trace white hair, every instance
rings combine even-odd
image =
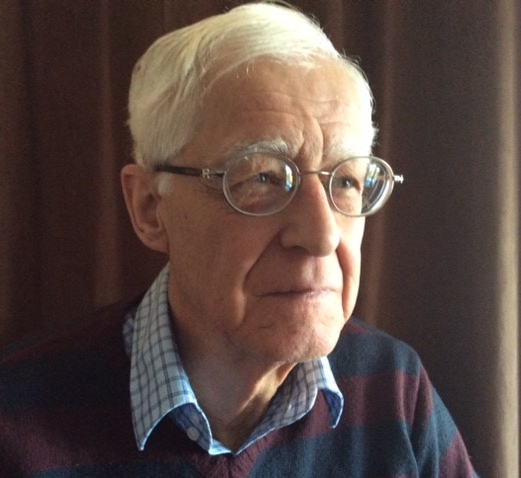
[[[138,164],[150,169],[176,156],[189,141],[200,117],[205,94],[218,79],[235,68],[261,57],[313,67],[318,58],[329,59],[343,66],[359,92],[363,123],[361,143],[366,145],[369,154],[376,133],[372,121],[373,100],[369,86],[363,73],[356,63],[339,53],[318,25],[311,19],[295,9],[268,2],[241,5],[225,13],[207,18],[199,22],[167,34],[155,41],[140,59],[134,68],[129,95],[129,124],[134,144],[134,159]]]

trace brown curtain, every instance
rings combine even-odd
[[[434,382],[459,425],[479,473],[484,477],[517,477],[519,472],[519,194],[520,110],[521,6],[519,0],[365,0],[296,0],[292,3],[317,17],[338,48],[359,59],[374,89],[380,134],[376,152],[406,176],[385,210],[369,220],[364,252],[363,280],[357,315],[413,345],[420,354]],[[58,326],[103,304],[135,294],[147,286],[165,259],[145,250],[133,236],[120,195],[118,171],[130,158],[130,143],[126,127],[126,97],[132,65],[151,42],[161,34],[242,2],[218,0],[1,0],[0,5],[0,343],[7,344],[44,329]]]

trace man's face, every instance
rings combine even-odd
[[[360,267],[360,251],[365,219],[344,217],[330,208],[324,187],[317,175],[305,175],[294,200],[283,210],[269,217],[252,217],[241,214],[228,205],[221,191],[207,187],[194,177],[174,176],[170,194],[160,201],[159,214],[167,232],[171,272],[169,287],[169,300],[174,316],[174,327],[184,342],[219,356],[225,354],[236,360],[256,359],[266,363],[292,363],[328,354],[336,344],[340,331],[352,312],[358,291]],[[317,68],[292,67],[267,60],[258,60],[254,64],[226,75],[215,83],[205,99],[203,116],[192,139],[174,163],[178,165],[221,168],[230,151],[252,144],[284,142],[289,146],[291,157],[302,171],[330,169],[348,153],[367,154],[358,143],[361,117],[355,90],[344,71],[332,62],[321,62]]]

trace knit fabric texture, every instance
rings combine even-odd
[[[451,417],[430,382],[415,352],[403,343],[353,318],[347,324],[335,349],[329,357],[334,375],[345,400],[344,409],[338,426],[332,430],[324,396],[320,393],[312,410],[296,423],[270,433],[237,455],[228,454],[211,456],[194,442],[171,420],[162,420],[152,433],[143,452],[136,445],[132,424],[129,392],[130,362],[124,347],[122,329],[126,312],[139,302],[111,306],[53,335],[19,347],[4,354],[0,360],[0,477],[5,478],[109,478],[213,477],[217,478],[336,477],[363,478],[452,477],[463,478],[476,476],[461,437]]]

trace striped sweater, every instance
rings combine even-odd
[[[12,350],[0,360],[0,478],[64,478],[229,477],[300,477],[400,478],[413,477],[476,477],[462,440],[449,414],[433,388],[416,354],[408,346],[354,319],[349,321],[330,359],[338,384],[345,398],[344,412],[337,428],[330,429],[326,403],[320,394],[312,411],[297,423],[269,434],[238,455],[210,456],[189,439],[170,419],[165,418],[154,431],[143,453],[138,450],[134,438],[129,401],[129,360],[125,351],[121,332],[127,305],[120,304],[107,308],[51,337]]]

